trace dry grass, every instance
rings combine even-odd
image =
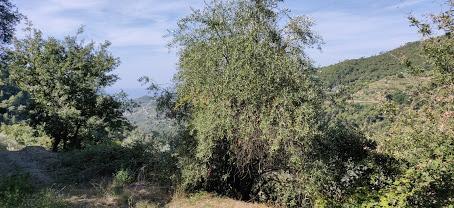
[[[113,183],[112,178],[106,178],[91,183],[75,184],[56,184],[52,183],[52,188],[56,190],[56,195],[64,202],[75,208],[95,207],[106,208],[120,207],[129,208],[153,208],[158,207],[181,208],[218,208],[267,208],[268,206],[261,204],[257,204],[240,201],[223,197],[218,197],[212,194],[202,193],[187,196],[180,194],[176,194],[171,201],[172,194],[169,187],[162,187],[143,182],[138,182],[128,185],[117,186]],[[16,165],[22,170],[31,174],[32,180],[39,186],[44,184],[38,182],[50,177],[48,181],[53,181],[51,177],[51,173],[47,171],[46,167],[55,163],[56,154],[47,151],[41,148],[28,147],[20,151],[0,151],[0,168],[0,176],[6,176],[8,172],[13,172]]]
[[[269,206],[262,204],[250,203],[236,200],[222,197],[219,197],[212,194],[204,193],[201,193],[190,196],[175,196],[170,203],[165,206],[171,208],[269,208]]]
[[[95,187],[96,188],[85,187],[69,187],[64,196],[64,201],[70,203],[72,207],[78,208],[87,207],[114,208],[112,207],[137,208],[155,208],[159,207],[178,208],[269,208],[271,207],[263,204],[250,203],[223,197],[219,197],[208,193],[200,193],[187,196],[180,194],[175,195],[171,201],[167,203],[170,195],[167,195],[161,192],[154,187],[134,187],[136,184],[122,189],[121,193],[115,194],[108,190],[110,188],[97,184],[105,188]]]
[[[170,195],[167,190],[160,187],[154,186],[152,184],[140,183],[136,183],[122,187],[116,187],[108,180],[95,182],[90,186],[85,185],[66,187],[63,196],[64,200],[72,205],[72,207],[98,207],[103,208],[118,207],[133,208],[131,207],[144,208],[150,208],[164,206],[170,199]]]

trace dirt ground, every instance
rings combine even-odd
[[[59,197],[70,204],[70,207],[78,208],[89,207],[99,207],[103,208],[112,207],[123,207],[127,208],[132,207],[143,208],[156,207],[185,208],[185,207],[194,208],[202,207],[213,208],[244,208],[248,207],[257,208],[265,208],[268,206],[244,202],[212,195],[207,193],[197,194],[194,196],[172,196],[168,188],[145,183],[134,183],[125,187],[122,187],[119,193],[113,194],[112,181],[108,179],[92,182],[85,184],[59,184],[58,180],[55,173],[59,163],[59,154],[48,151],[41,147],[26,147],[21,150],[15,151],[8,151],[5,149],[0,149],[0,177],[6,177],[17,173],[28,174],[34,186],[42,188],[50,187],[56,190]],[[131,206],[131,204],[136,204],[135,206]]]

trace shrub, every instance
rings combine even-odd
[[[155,148],[153,144],[139,143],[135,143],[129,146],[123,146],[113,143],[90,146],[84,149],[63,153],[62,166],[60,175],[63,175],[62,180],[70,182],[86,182],[93,179],[99,179],[105,177],[114,177],[114,180],[118,179],[121,184],[135,180],[153,181],[162,184],[170,185],[172,182],[172,176],[176,169],[176,164],[169,152],[164,152]]]
[[[124,186],[132,182],[133,180],[133,179],[129,171],[122,169],[118,171],[114,174],[113,185],[116,186]]]
[[[328,122],[327,114],[324,105],[326,97],[315,74],[313,67],[304,52],[306,47],[317,46],[319,39],[311,30],[313,22],[304,17],[279,16],[284,13],[279,8],[278,1],[269,0],[257,1],[242,0],[238,1],[223,0],[210,2],[204,9],[195,11],[189,16],[181,20],[173,34],[173,43],[180,49],[179,70],[176,76],[176,96],[175,107],[190,114],[186,120],[190,137],[181,137],[190,141],[185,147],[190,150],[187,155],[180,155],[182,170],[182,186],[188,191],[203,190],[231,196],[245,200],[253,199],[290,207],[313,206],[317,204],[336,205],[342,204],[358,189],[369,186],[369,182],[374,175],[381,173],[387,176],[388,172],[382,172],[373,151],[376,145],[355,129],[337,122]],[[288,25],[281,24],[288,20]]]
[[[399,90],[397,91],[390,93],[392,94],[388,94],[384,97],[389,101],[393,101],[400,105],[408,104],[410,102],[410,98],[406,93]]]
[[[125,168],[131,167],[133,169],[138,169],[143,163],[143,158],[140,152],[135,152],[116,144],[101,144],[99,145],[90,146],[82,150],[77,150],[65,153],[64,153],[62,162],[63,170],[68,179],[75,180],[80,182],[103,177],[110,177],[117,172]],[[130,159],[134,157],[134,161]]]
[[[22,203],[22,199],[26,196],[31,194],[33,188],[28,181],[28,176],[24,175],[15,175],[17,176],[13,176],[4,178],[0,181],[0,205],[4,206],[5,207],[13,207],[17,206]]]
[[[18,144],[17,147],[24,146],[41,146],[47,148],[51,148],[51,138],[48,136],[41,130],[39,128],[35,129],[25,124],[16,124],[12,125],[0,125],[0,132],[5,135],[6,138]]]

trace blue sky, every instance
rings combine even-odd
[[[174,28],[178,19],[190,13],[190,7],[199,8],[203,6],[203,0],[13,0],[22,13],[26,15],[33,23],[35,27],[42,30],[45,34],[60,38],[68,34],[74,34],[79,26],[84,25],[87,39],[99,42],[107,39],[112,42],[111,52],[121,59],[121,64],[116,72],[122,79],[109,91],[115,91],[121,88],[134,97],[145,95],[145,90],[136,80],[141,76],[148,76],[158,83],[165,85],[169,84],[176,69],[177,58],[174,50],[170,50],[165,46],[169,39],[164,37],[169,29]],[[406,17],[411,13],[418,15],[441,10],[441,0],[287,0],[283,5],[291,10],[294,15],[307,15],[313,18],[317,24],[314,29],[322,36],[326,44],[322,46],[322,51],[312,50],[308,51],[317,66],[333,64],[346,59],[365,57],[395,48],[407,42],[418,40],[419,36],[410,28]]]

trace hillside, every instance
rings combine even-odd
[[[349,92],[355,92],[371,82],[377,81],[386,77],[393,76],[406,73],[406,69],[402,65],[400,60],[404,57],[417,64],[421,64],[419,42],[411,42],[413,43],[408,43],[401,47],[375,56],[364,58],[348,60],[332,65],[320,68],[319,75],[323,81],[325,86],[331,89],[335,88],[341,85],[348,87],[351,91]]]
[[[153,97],[148,96],[144,96],[133,100],[138,106],[131,112],[126,113],[125,117],[142,133],[152,136],[156,138],[160,136],[160,138],[173,135],[175,132],[175,128],[174,121],[165,117],[165,116],[159,114],[156,110],[156,102]]]
[[[341,87],[346,90],[340,98],[346,102],[338,116],[350,123],[361,128],[366,135],[372,136],[385,133],[385,130],[392,125],[392,119],[386,119],[391,108],[403,110],[402,109],[413,105],[412,103],[423,98],[422,94],[435,94],[432,92],[439,92],[431,87],[432,77],[427,74],[413,74],[400,62],[403,57],[407,58],[413,63],[421,66],[422,62],[422,57],[420,54],[420,42],[411,42],[390,51],[374,56],[344,61],[330,66],[320,68],[319,73],[320,78],[326,89],[334,92],[337,88]]]

